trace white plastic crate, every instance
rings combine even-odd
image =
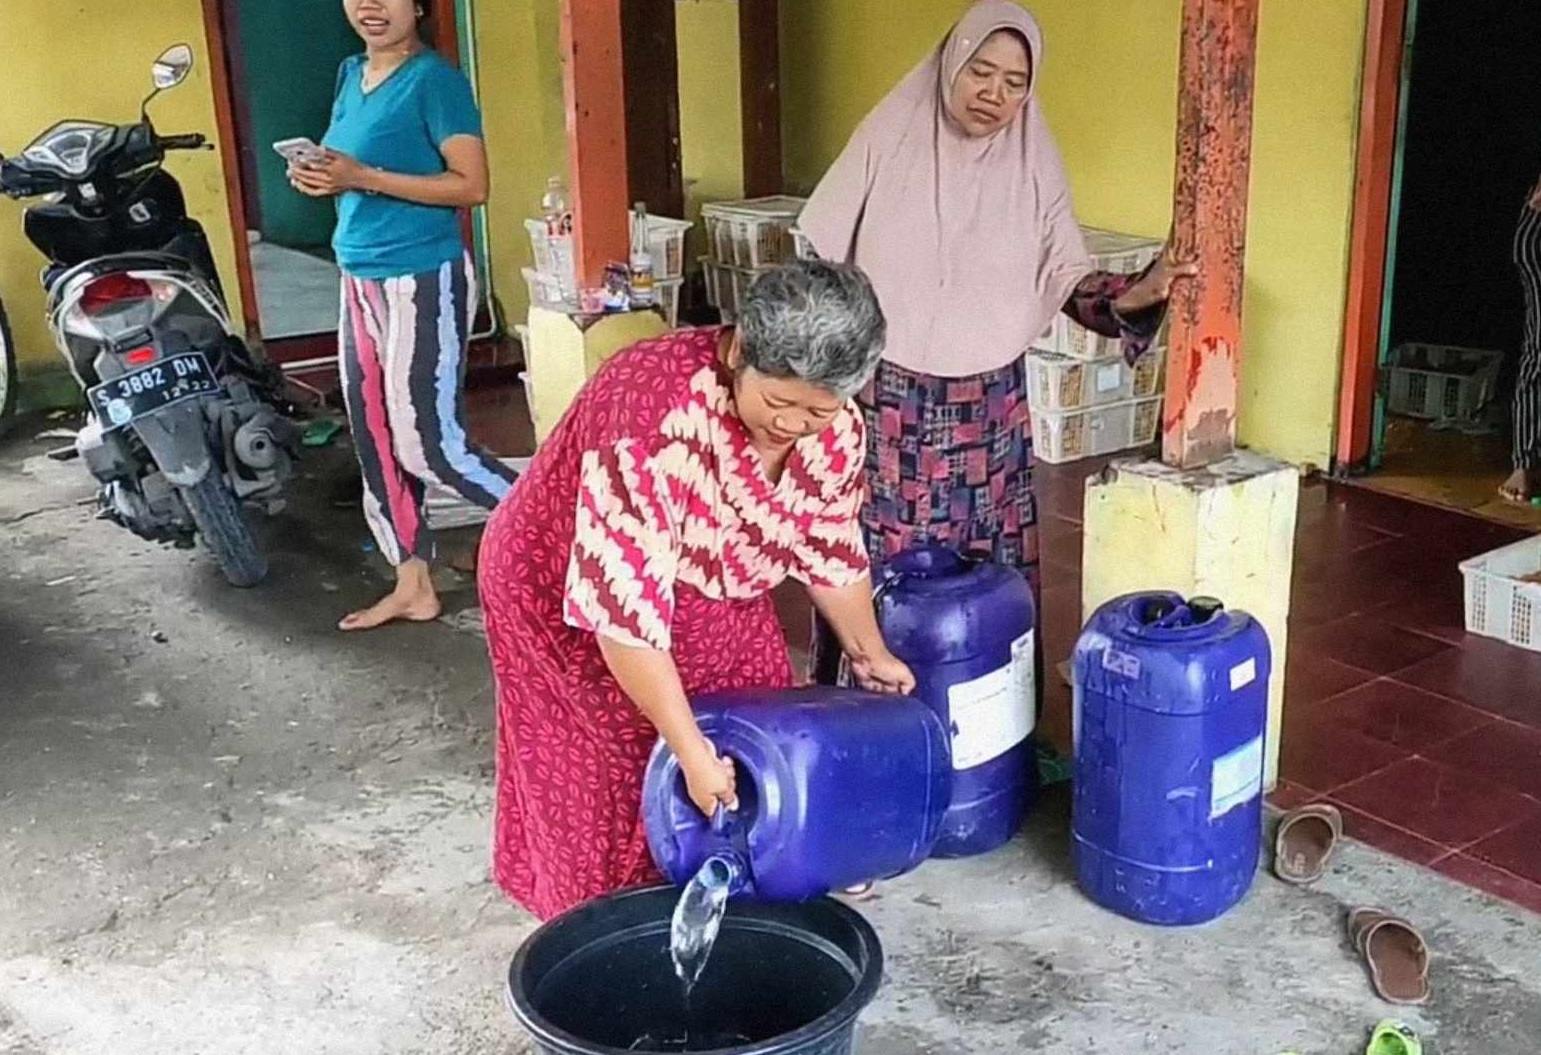
[[[530,241],[535,270],[556,278],[568,292],[569,299],[576,297],[576,287],[573,244],[570,236],[552,236],[548,234],[544,220],[527,218],[525,225]],[[686,236],[693,225],[688,221],[648,215],[649,249],[653,261],[656,280],[670,280],[684,277]],[[629,229],[635,235],[635,214],[631,214]]]
[[[1465,582],[1465,614],[1468,633],[1498,639],[1527,650],[1541,652],[1541,536],[1536,536],[1464,562],[1459,566]]]
[[[735,290],[731,280],[731,270],[710,258],[702,258],[700,262],[704,273],[707,303],[722,312],[726,321],[730,314],[736,313],[737,304],[735,296]]]
[[[791,232],[807,200],[786,195],[742,201],[714,203],[703,206],[702,213],[713,258],[719,263],[738,268],[756,269],[781,264],[793,258],[796,250]]]
[[[817,253],[809,237],[795,226],[791,231],[794,247],[794,252],[797,259],[803,260],[816,259]]]
[[[679,309],[682,289],[684,282],[683,278],[655,281],[654,294],[656,303],[668,325],[672,328],[678,326]]]
[[[707,259],[702,261],[706,277],[708,303],[719,310],[724,323],[730,324],[735,321],[741,305],[747,296],[750,287],[761,271],[733,268]]]
[[[1095,268],[1099,270],[1121,273],[1134,273],[1142,271],[1157,259],[1165,244],[1162,240],[1110,231],[1093,227],[1083,226],[1082,231]]]
[[[684,274],[686,236],[693,225],[688,221],[649,214],[648,219],[648,242],[656,279],[662,281],[682,278]],[[635,238],[635,213],[630,220],[629,229]]]
[[[1032,411],[1033,444],[1037,459],[1050,464],[1062,464],[1148,445],[1154,441],[1159,426],[1162,402],[1160,397],[1143,399],[1069,411]]]
[[[577,291],[573,237],[566,235],[552,236],[548,234],[544,220],[536,219],[526,219],[525,226],[531,245],[535,271],[549,279],[559,290],[558,300],[576,301]]]
[[[1123,356],[1122,338],[1105,336],[1082,326],[1061,312],[1053,320],[1049,333],[1034,345],[1034,351],[1048,351],[1070,358],[1089,362],[1113,359]],[[1164,324],[1151,343],[1151,352],[1164,351],[1166,347],[1167,329]]]
[[[575,310],[577,303],[566,295],[558,278],[550,273],[527,267],[522,269],[522,274],[526,282],[529,302],[532,307],[539,307],[565,311]]]
[[[1442,422],[1475,421],[1495,396],[1503,360],[1503,352],[1412,342],[1394,348],[1387,365],[1387,409],[1389,413]]]
[[[1165,351],[1154,348],[1132,366],[1121,356],[1098,362],[1081,361],[1054,353],[1036,351],[1028,353],[1026,364],[1030,404],[1033,410],[1054,411],[1079,409],[1159,395],[1162,391]]]

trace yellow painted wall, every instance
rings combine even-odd
[[[1345,291],[1365,5],[1341,0],[1291,0],[1262,4],[1259,51],[1240,421],[1241,441],[1294,463],[1327,464],[1335,415]],[[1174,164],[1176,84],[1181,0],[1031,0],[1027,5],[1043,23],[1048,49],[1042,86],[1044,104],[1074,182],[1082,221],[1140,234],[1163,235],[1168,227]],[[796,190],[809,191],[865,112],[938,41],[967,4],[958,0],[783,0],[783,75],[788,178]]]
[[[523,322],[528,308],[527,290],[520,271],[533,261],[523,221],[539,214],[539,205],[548,177],[566,172],[565,118],[560,50],[560,8],[557,0],[477,0],[472,9],[476,19],[479,87],[493,184],[488,208],[489,244],[494,285],[510,324]]]
[[[676,5],[683,172],[687,180],[694,182],[687,204],[691,214],[687,218],[699,223],[699,205],[708,202],[742,198],[743,183],[737,0],[678,0]],[[703,251],[699,228],[692,232],[697,253]]]
[[[157,0],[150,4],[64,3],[59,0],[0,0],[0,74],[9,88],[0,109],[0,152],[16,153],[48,125],[65,118],[87,118],[110,122],[131,121],[150,86],[150,64],[167,46],[185,42],[194,48],[197,64],[190,80],[157,100],[151,112],[159,128],[168,132],[204,132],[213,142],[217,132],[207,50],[199,0]],[[23,373],[52,366],[58,359],[42,319],[44,300],[37,280],[42,258],[23,237],[21,204],[0,198],[0,292],[13,326]],[[216,152],[174,154],[166,166],[182,181],[191,213],[207,227],[218,264],[239,316],[239,293],[235,288],[234,249],[220,155]]]

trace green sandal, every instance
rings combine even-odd
[[[1422,1047],[1421,1040],[1411,1028],[1388,1019],[1376,1026],[1366,1050],[1366,1055],[1422,1055]]]

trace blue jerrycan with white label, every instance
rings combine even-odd
[[[952,548],[926,543],[906,550],[886,562],[876,599],[879,624],[890,651],[909,665],[918,680],[915,694],[940,716],[951,732],[953,777],[951,804],[933,855],[950,859],[990,852],[1013,839],[1031,810],[1037,792],[1036,723],[1036,610],[1030,584],[1016,569],[963,556]]]
[[[1078,884],[1100,906],[1139,922],[1169,926],[1196,925],[1218,918],[1244,898],[1254,880],[1261,850],[1264,770],[1271,650],[1265,630],[1251,615],[1226,610],[1219,601],[1154,591],[1117,598],[1100,608],[1083,630],[1074,657],[1074,778],[1073,845]]]

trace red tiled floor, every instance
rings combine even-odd
[[[1448,848],[1371,816],[1332,799],[1344,816],[1345,834],[1349,837],[1395,856],[1419,865],[1428,865],[1448,855]]]
[[[1541,845],[1541,814],[1533,819],[1495,834],[1466,850],[1466,854],[1530,882],[1541,885],[1541,859],[1536,852]]]
[[[1541,885],[1528,881],[1469,856],[1457,854],[1437,862],[1432,866],[1435,871],[1465,885],[1514,903],[1541,914]]]
[[[1427,865],[1450,854],[1450,849],[1384,822],[1334,800],[1328,796],[1313,793],[1297,785],[1284,782],[1269,796],[1270,803],[1277,809],[1287,811],[1315,803],[1330,803],[1338,808],[1343,816],[1345,833],[1348,837],[1417,864]]]
[[[1496,720],[1426,752],[1429,758],[1458,770],[1481,775],[1484,780],[1513,789],[1541,801],[1541,731]],[[1537,850],[1541,853],[1541,842],[1537,842]]]
[[[1327,794],[1411,757],[1411,752],[1373,737],[1341,728],[1331,716],[1318,713],[1319,708],[1309,708],[1303,713],[1286,711],[1285,726],[1281,741],[1280,776],[1291,783],[1319,794]]]
[[[1515,791],[1490,784],[1469,773],[1419,758],[1410,758],[1333,793],[1334,800],[1453,850],[1467,847],[1513,825],[1541,816],[1541,804]]]
[[[1398,674],[1398,680],[1460,701],[1478,709],[1536,727],[1541,727],[1541,655],[1488,639],[1468,637],[1460,647],[1430,658]]]
[[[1319,656],[1311,655],[1292,641],[1287,662],[1285,688],[1287,713],[1292,713],[1360,686],[1374,679],[1375,675]]]
[[[1379,679],[1316,705],[1311,712],[1313,719],[1329,721],[1334,728],[1353,732],[1413,752],[1422,752],[1493,722],[1490,716],[1445,698],[1387,679]]]
[[[1369,615],[1354,615],[1346,618],[1304,629],[1293,635],[1295,644],[1312,655],[1324,657],[1380,675],[1388,675],[1405,669],[1453,648],[1449,643],[1397,627]]]

